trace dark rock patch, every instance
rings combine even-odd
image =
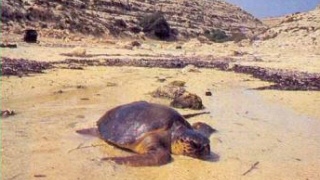
[[[38,32],[36,30],[32,29],[28,29],[26,30],[25,31],[24,38],[23,38],[25,42],[30,43],[37,43],[38,39]]]
[[[0,46],[2,48],[17,48],[17,44],[12,44],[14,43],[10,44],[12,43],[5,43],[7,44],[1,43]]]
[[[143,32],[144,32],[147,34],[152,35],[160,39],[161,40],[166,40],[170,38],[171,36],[171,31],[170,26],[161,12],[157,12],[150,15],[143,17],[141,21],[140,22],[141,27],[143,28]]]

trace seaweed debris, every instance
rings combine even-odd
[[[53,68],[52,64],[51,64],[48,62],[41,62],[23,59],[14,59],[3,57],[1,63],[1,75],[12,76],[18,76],[20,77],[28,75],[30,73],[43,73],[43,70]]]

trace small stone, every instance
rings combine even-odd
[[[141,45],[141,43],[137,41],[132,41],[134,42],[131,42],[132,47],[140,47]]]
[[[157,81],[162,82],[166,81],[166,78],[164,77],[157,77]]]
[[[61,94],[65,92],[61,90],[60,90],[54,93]]]
[[[87,87],[83,85],[77,85],[76,88],[79,89],[85,89]]]
[[[212,96],[212,93],[210,91],[206,91],[205,94],[207,96]]]
[[[117,84],[112,82],[107,82],[107,86],[106,84],[107,87],[112,87],[117,86]]]

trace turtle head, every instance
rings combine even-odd
[[[207,158],[210,154],[210,143],[209,139],[202,134],[191,129],[185,129],[184,131],[176,135],[171,145],[171,152],[174,154],[184,155],[200,159],[207,159]]]

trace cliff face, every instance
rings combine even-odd
[[[45,30],[59,30],[67,33],[80,33],[88,35],[101,36],[107,35],[116,36],[126,36],[133,37],[144,29],[140,25],[141,20],[146,16],[158,11],[162,12],[173,32],[177,34],[177,38],[182,39],[201,36],[213,29],[221,29],[231,36],[249,36],[258,33],[266,28],[260,21],[248,13],[235,6],[222,1],[214,0],[130,0],[76,0],[72,1],[64,0],[2,0],[2,31],[18,31],[22,29],[30,27]]]

